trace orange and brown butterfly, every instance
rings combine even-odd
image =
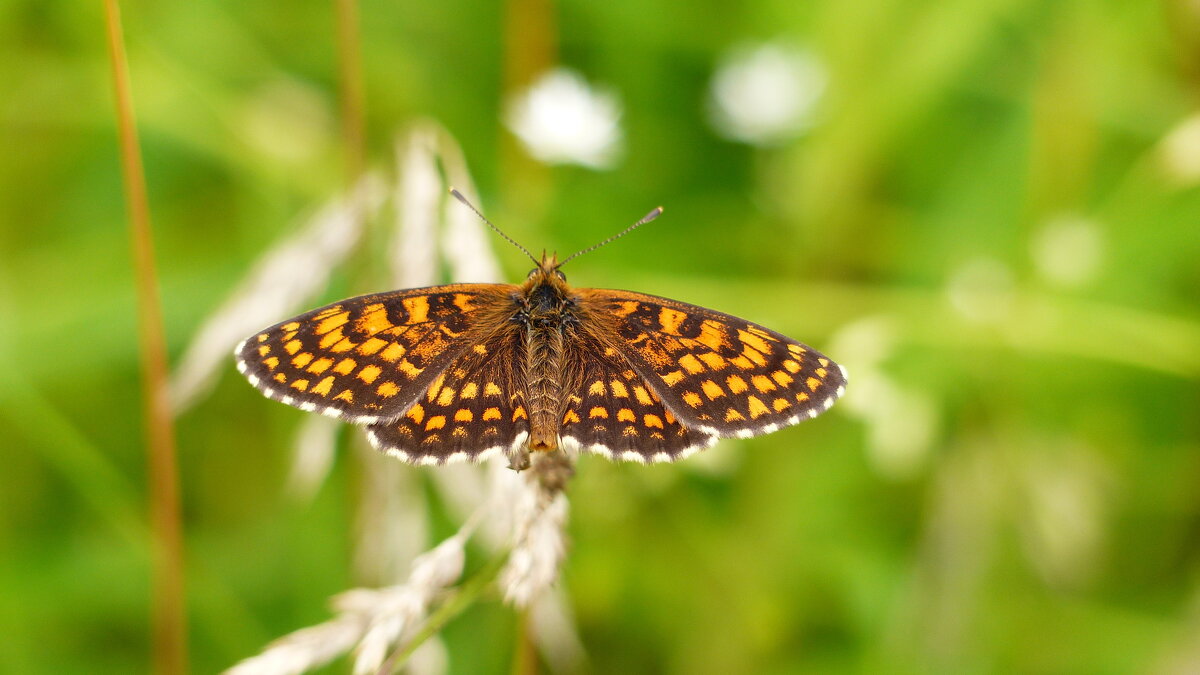
[[[812,348],[747,320],[682,302],[629,291],[571,288],[560,268],[566,261],[623,235],[661,214],[661,207],[611,239],[559,261],[551,254],[538,260],[506,236],[537,263],[523,284],[458,284],[363,295],[310,311],[255,333],[236,347],[237,368],[270,399],[365,426],[374,447],[412,463],[437,464],[504,453],[514,468],[527,467],[530,452],[548,452],[560,447],[640,462],[677,460],[714,444],[720,437],[749,437],[774,431],[825,412],[844,391],[846,370]]]

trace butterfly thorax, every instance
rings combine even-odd
[[[557,448],[564,395],[563,375],[568,370],[565,363],[568,336],[577,320],[574,310],[575,301],[562,273],[558,271],[556,256],[543,254],[539,267],[532,271],[525,284],[520,288],[517,312],[513,319],[522,326],[522,342],[526,389],[525,393],[530,425],[529,450],[550,451]]]

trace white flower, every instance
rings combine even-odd
[[[532,156],[546,163],[577,164],[594,168],[606,168],[615,161],[621,143],[620,106],[614,95],[592,89],[581,76],[569,70],[558,69],[548,73],[508,103],[506,123]]]
[[[809,52],[778,44],[764,44],[756,47],[741,47],[727,56],[714,75],[710,91],[712,121],[719,133],[731,139],[758,145],[779,143],[811,125],[814,110],[826,87],[827,75],[821,63]]]
[[[1040,275],[1051,283],[1065,287],[1081,286],[1094,279],[1101,265],[1103,254],[1103,237],[1100,229],[1094,221],[1078,216],[1064,215],[1052,220],[1036,233],[1031,243],[1031,250],[1033,261]]]
[[[1182,185],[1190,185],[1200,181],[1200,113],[1184,119],[1164,138],[1159,149],[1160,158],[1167,173]]]

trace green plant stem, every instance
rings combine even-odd
[[[412,655],[419,646],[436,634],[450,621],[468,608],[497,576],[509,557],[506,550],[489,561],[464,583],[436,610],[432,612],[420,630],[406,643],[395,651],[379,668],[378,675],[386,675],[397,671]]]
[[[357,0],[335,0],[335,13],[339,75],[339,88],[347,186],[353,186],[363,171],[365,162],[365,98],[361,56],[361,40]]]
[[[117,0],[104,0],[110,63],[113,79],[125,197],[129,214],[138,309],[139,351],[148,457],[149,505],[152,535],[153,603],[153,660],[156,673],[177,674],[186,672],[186,618],[184,594],[183,552],[175,440],[168,393],[168,370],[155,265],[148,198],[135,121]]]

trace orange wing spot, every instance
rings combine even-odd
[[[771,376],[779,386],[784,387],[790,384],[793,380],[791,376],[781,370],[777,370],[772,373]]]
[[[800,356],[806,352],[805,348],[797,344],[788,344],[788,349],[793,355]]]
[[[764,353],[770,353],[771,349],[767,342],[759,336],[748,331],[738,329],[738,336],[739,340],[758,351]]]
[[[523,406],[518,406],[513,410],[512,421],[514,422],[518,419],[528,419],[527,412]]]
[[[672,415],[670,411],[664,411],[664,419],[668,425],[675,424],[676,418]]]
[[[373,335],[390,329],[395,327],[388,318],[386,308],[383,304],[375,303],[364,308],[364,313],[356,320],[355,327],[358,332],[368,335]]]
[[[777,388],[773,382],[765,375],[754,375],[752,378],[752,382],[754,386],[759,392],[764,393],[775,390]]]
[[[426,424],[425,429],[427,431],[432,431],[438,429],[444,428],[446,421],[445,415],[437,415],[435,416],[431,416]]]
[[[324,335],[348,322],[350,314],[347,310],[339,313],[334,314],[323,320],[315,327],[315,332],[320,335]]]
[[[267,357],[262,363],[270,370],[274,370],[279,364],[279,359],[276,357]]]
[[[487,396],[499,396],[502,394],[502,390],[495,383],[489,382],[484,386],[484,394]]]
[[[773,401],[772,406],[775,412],[781,412],[792,406],[790,402],[784,398],[777,398]]]
[[[673,386],[677,384],[685,378],[684,374],[679,370],[677,370],[662,376],[662,380],[669,386]]]
[[[473,421],[473,412],[468,409],[460,409],[455,412],[453,420],[456,422],[461,422],[465,423]]]
[[[605,383],[601,380],[596,380],[589,386],[588,393],[593,396],[602,396],[606,394],[606,388]]]
[[[578,423],[581,421],[577,413],[573,410],[568,410],[565,414],[563,420],[563,425],[567,424]]]
[[[628,398],[628,392],[624,384],[618,380],[613,379],[610,384],[613,397]]]
[[[626,380],[632,380],[635,376],[634,371],[630,370],[626,370],[621,373],[622,377]]]
[[[487,355],[488,351],[486,346],[482,344],[477,344],[473,346],[473,350],[476,354],[483,355]]]
[[[679,330],[680,326],[689,316],[682,312],[664,307],[661,310],[658,318],[662,332],[672,335],[680,335]]]
[[[635,427],[628,426],[623,429],[622,435],[628,437],[634,437],[639,436],[638,431]]]
[[[334,397],[334,400],[343,400],[349,403],[353,403],[353,392],[348,389],[343,391]]]
[[[453,301],[454,305],[464,312],[469,312],[474,310],[475,308],[471,303],[474,298],[470,295],[462,294],[455,294]]]
[[[762,366],[766,365],[767,361],[763,353],[748,345],[747,344],[742,353],[747,358],[758,366]]]
[[[703,401],[701,397],[698,393],[689,391],[684,393],[682,397],[686,404],[693,408],[697,408],[701,406]]]
[[[266,341],[270,338],[269,334],[265,333],[257,335],[257,341],[261,343]]]
[[[432,383],[426,391],[426,397],[428,402],[433,403],[436,399],[438,394],[441,389],[445,379],[445,374],[438,376]]]
[[[385,381],[376,390],[378,395],[385,397],[391,397],[399,393],[400,389],[394,382],[389,381]]]
[[[312,393],[318,394],[322,396],[328,396],[336,378],[333,376],[326,376],[312,389]]]
[[[287,379],[285,374],[279,373],[274,376],[275,381],[281,383],[285,383]]]
[[[301,326],[299,322],[294,321],[283,325],[279,329],[286,332],[298,331]]]
[[[341,311],[342,306],[339,304],[324,308],[314,315],[314,319],[318,320],[326,318]]]
[[[356,376],[365,383],[370,384],[374,382],[382,371],[381,368],[372,364],[363,367]]]
[[[810,377],[806,379],[806,384],[811,391],[816,391],[816,389],[820,387],[821,381],[816,378]]]
[[[692,354],[686,354],[678,360],[679,365],[685,369],[689,374],[697,374],[706,370],[705,366]]]
[[[319,343],[319,347],[322,349],[328,349],[345,338],[341,325],[331,331],[323,335]]]
[[[358,344],[348,339],[343,339],[334,344],[329,350],[334,353],[344,353],[352,350],[358,346]]]
[[[638,403],[644,406],[650,406],[653,402],[649,394],[644,387],[638,385],[633,387],[633,390]]]
[[[617,420],[623,422],[636,422],[636,416],[630,408],[621,408],[617,414]]]
[[[714,400],[720,397],[725,396],[725,392],[718,384],[711,380],[705,380],[701,385],[704,393],[710,400]]]
[[[728,342],[726,331],[720,323],[709,318],[702,323],[700,335],[695,340],[714,351],[718,351],[727,346]]]
[[[591,408],[589,412],[589,418],[594,419],[598,418],[607,419],[609,415],[607,409],[601,406],[596,406]]]
[[[500,419],[502,416],[498,407],[490,407],[485,409],[482,415],[482,418],[484,421],[488,421]]]
[[[828,359],[824,358],[818,358],[818,362],[819,364],[822,368],[826,368],[829,366],[830,362]]]
[[[404,415],[413,421],[413,423],[419,425],[424,419],[425,412],[421,404],[414,404],[412,408]]]
[[[424,369],[416,367],[406,359],[399,364],[399,369],[404,375],[410,379],[415,379]]]
[[[437,399],[438,405],[445,406],[449,406],[455,398],[456,392],[453,388],[447,387],[443,387],[440,392]]]
[[[751,333],[771,342],[778,342],[779,340],[763,329],[756,326],[750,325],[746,327]]]
[[[379,338],[371,337],[362,343],[358,348],[358,352],[362,355],[372,355],[378,352],[389,343],[385,340]]]
[[[605,347],[604,351],[604,355],[608,357],[615,356],[617,352],[614,348],[610,347]]]
[[[284,348],[289,354],[293,355],[297,353],[303,346],[302,341],[294,339],[287,342],[284,346]]]
[[[644,426],[662,429],[663,425],[662,419],[656,415],[652,414],[645,414],[643,418]]]
[[[745,417],[737,410],[731,407],[727,409],[725,416],[725,422],[741,421],[745,421]]]
[[[785,360],[781,363],[787,371],[791,373],[797,373],[801,368],[800,364],[793,360]]]
[[[613,314],[622,317],[626,316],[638,310],[640,304],[636,301],[623,301],[617,303],[611,310]]]
[[[465,384],[459,394],[460,398],[465,399],[472,399],[476,398],[478,391],[477,383],[471,382],[466,384]]]
[[[289,386],[303,392],[307,390],[309,382],[309,380],[305,379],[299,379],[292,382]]]
[[[703,352],[699,354],[700,360],[704,362],[712,371],[719,371],[729,366],[728,361],[720,355],[714,352]]]
[[[825,378],[827,374],[827,369],[823,367],[815,370],[816,376],[820,378]]]
[[[805,392],[798,392],[796,396],[797,401],[802,403],[809,400],[809,395]]]
[[[260,357],[266,357],[270,352],[270,346],[266,345],[260,345],[258,350]]]
[[[285,333],[281,338],[281,342],[286,342],[295,339],[298,331],[294,330]]]
[[[732,375],[727,378],[726,382],[730,390],[734,394],[739,394],[749,389],[747,384],[740,376]]]
[[[465,428],[460,426],[456,426],[452,431],[452,436],[456,438],[465,438],[468,434]]]
[[[334,372],[343,375],[348,375],[357,367],[357,362],[352,359],[344,358],[333,368]]]
[[[756,419],[761,416],[769,413],[770,411],[763,401],[762,401],[755,396],[749,396],[747,399],[749,406],[749,412],[752,419]]]
[[[429,305],[428,296],[416,296],[402,299],[402,304],[407,313],[406,324],[412,325],[428,321],[428,317]]]
[[[583,402],[581,397],[573,395],[568,396],[568,400],[572,406],[577,406]]]
[[[741,355],[730,359],[730,362],[739,369],[746,370],[752,369],[754,366],[750,359],[743,355]]]
[[[381,358],[389,362],[394,362],[404,355],[406,349],[398,343],[392,341],[380,354],[380,358]]]
[[[318,359],[311,364],[307,370],[311,373],[315,374],[319,374],[330,368],[333,363],[333,359],[323,357]]]

